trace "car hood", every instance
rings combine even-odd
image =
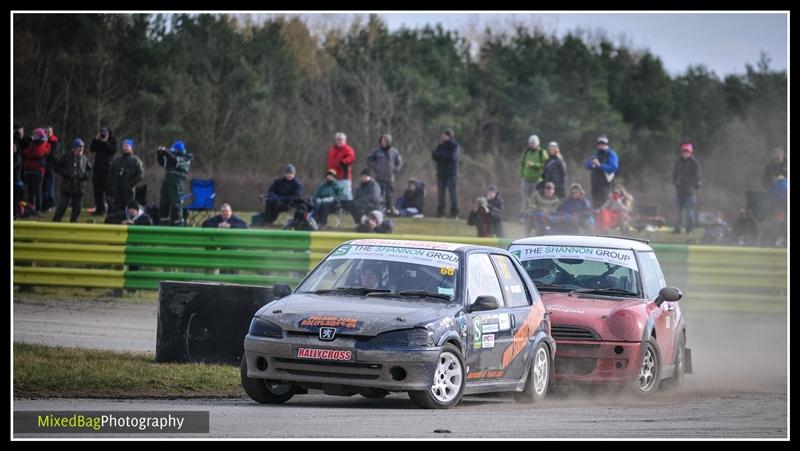
[[[439,301],[426,301],[415,298],[391,298],[332,295],[296,294],[267,305],[256,314],[275,323],[288,331],[318,331],[320,326],[337,327],[339,335],[373,336],[387,331],[419,327],[423,327],[448,317],[454,317],[462,308],[457,302],[447,303]]]
[[[629,311],[636,320],[638,329],[645,324],[647,315],[645,308],[646,302],[641,299],[614,298],[609,300],[592,297],[585,297],[571,296],[567,293],[561,292],[543,292],[542,298],[546,311],[550,313],[550,321],[553,326],[565,325],[587,327],[598,333],[602,339],[619,340],[609,329],[608,319],[616,312],[623,310]]]

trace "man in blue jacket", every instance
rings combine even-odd
[[[598,137],[596,143],[596,150],[586,162],[585,166],[591,173],[592,204],[597,208],[605,202],[609,196],[614,178],[619,169],[619,162],[617,154],[609,145],[609,141],[607,136],[604,134]]]

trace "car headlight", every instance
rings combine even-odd
[[[423,328],[399,330],[382,333],[366,341],[367,346],[394,347],[426,347],[433,346],[433,333]]]
[[[636,326],[636,319],[634,315],[631,311],[624,309],[619,309],[611,314],[609,317],[608,322],[609,329],[614,335],[623,340],[630,341],[634,341],[638,338],[630,336],[634,333]]]
[[[276,324],[258,317],[254,317],[251,322],[248,334],[255,336],[277,338],[283,338],[283,330]]]

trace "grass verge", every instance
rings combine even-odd
[[[123,399],[146,398],[206,398],[239,397],[246,396],[240,384],[239,369],[233,366],[202,364],[176,364],[156,363],[154,357],[141,354],[59,347],[14,342],[14,396],[18,398],[46,398],[51,397],[74,398],[118,398]]]

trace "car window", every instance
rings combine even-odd
[[[505,293],[506,303],[508,307],[518,307],[529,306],[529,295],[527,289],[515,267],[508,256],[494,254],[490,257],[495,264],[503,292]]]
[[[644,287],[645,297],[650,298],[655,298],[659,293],[660,289],[667,285],[666,284],[655,254],[654,252],[637,252],[640,262],[641,274]]]
[[[460,257],[456,253],[439,250],[390,246],[343,244],[328,256],[298,288],[296,292],[303,293],[348,289],[365,289],[385,291],[420,291],[457,298],[457,279]]]
[[[519,261],[539,291],[567,291],[584,289],[626,291],[639,298],[643,293],[639,280],[639,270],[633,250],[598,248],[582,246],[517,245],[513,245],[508,249]]]
[[[494,296],[497,300],[500,307],[505,305],[502,291],[493,266],[487,254],[473,254],[468,257],[467,273],[469,304],[474,303],[479,296]]]

